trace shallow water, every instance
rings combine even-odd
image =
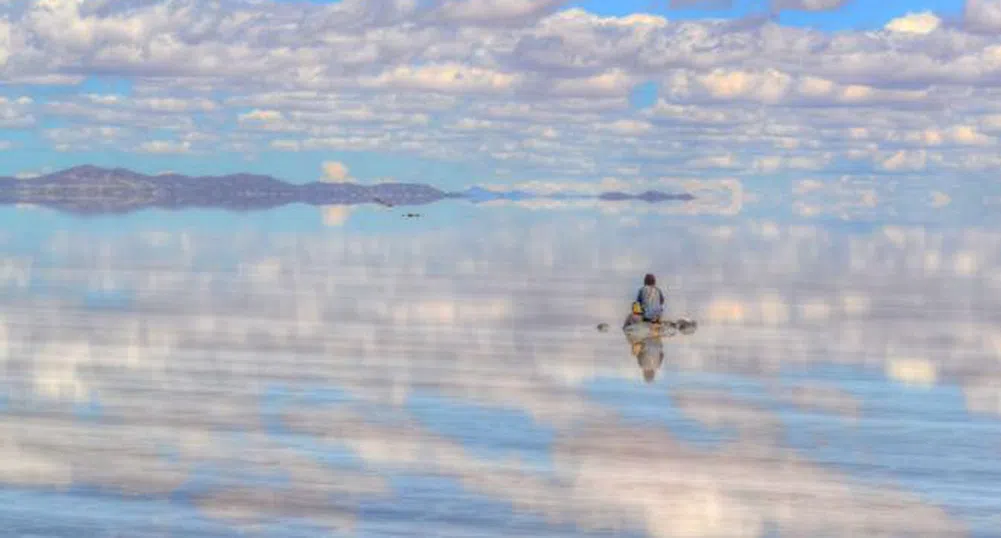
[[[920,198],[903,198],[895,209],[839,190],[781,211],[626,203],[566,208],[448,202],[422,208],[420,219],[403,219],[400,210],[290,207],[261,213],[159,212],[82,219],[33,208],[4,209],[0,277],[0,518],[3,536],[652,536],[1001,536],[1001,259],[1001,226],[987,223],[982,208],[944,207],[910,210]],[[697,332],[632,345],[618,328],[646,271],[657,272],[668,298],[667,315],[698,320]]]

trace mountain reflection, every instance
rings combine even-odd
[[[771,529],[788,536],[956,536],[986,532],[1001,509],[996,451],[1001,435],[1001,342],[993,329],[999,320],[1001,233],[978,229],[878,228],[862,231],[745,220],[738,226],[686,222],[669,230],[637,228],[612,215],[559,213],[513,225],[505,208],[483,209],[480,222],[406,233],[366,233],[334,227],[308,233],[267,231],[263,225],[216,232],[166,228],[133,233],[57,230],[10,249],[0,274],[5,299],[0,320],[0,433],[0,483],[14,491],[65,492],[94,487],[112,496],[137,495],[196,509],[204,521],[189,521],[178,512],[155,529],[209,536],[215,523],[250,529],[288,519],[351,535],[390,535],[423,518],[468,535],[510,535],[511,530],[474,508],[482,502],[510,508],[519,528],[536,537],[619,531],[649,536],[763,536]],[[667,275],[667,316],[699,320],[698,333],[625,340],[636,363],[622,360],[622,335],[594,331],[594,323],[621,320],[638,277],[651,268]],[[435,476],[455,485],[427,499],[405,484],[414,475]],[[959,473],[966,489],[958,491],[952,476]]]

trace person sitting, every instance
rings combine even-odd
[[[656,286],[656,279],[654,275],[650,274],[646,274],[644,280],[644,285],[638,291],[636,300],[639,312],[642,316],[643,321],[654,323],[660,323],[660,319],[663,312],[664,296],[660,288]]]

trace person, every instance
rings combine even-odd
[[[656,277],[652,274],[646,274],[644,278],[644,285],[638,290],[636,301],[640,311],[643,321],[654,323],[659,323],[663,310],[664,298],[663,293],[660,288],[656,286]]]

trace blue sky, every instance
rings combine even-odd
[[[125,0],[110,0],[102,10],[79,0],[0,5],[0,164],[0,174],[28,176],[83,163],[195,174],[247,171],[269,173],[294,181],[375,181],[391,178],[453,187],[469,184],[526,184],[535,180],[580,185],[613,178],[641,187],[672,177],[814,177],[824,180],[845,174],[985,176],[999,165],[997,138],[1001,125],[992,94],[1000,78],[1001,0],[987,0],[965,9],[962,1],[763,0],[722,2],[631,0],[518,0],[430,0],[416,13],[399,4],[363,1],[175,3],[165,18],[152,2],[133,10]],[[331,176],[324,164],[341,163],[348,172]],[[772,23],[753,17],[774,12]]]
[[[815,28],[830,31],[878,29],[894,18],[910,12],[932,11],[944,15],[957,16],[962,13],[962,2],[955,0],[887,0],[876,2],[869,0],[851,0],[844,3],[839,9],[818,11],[800,10],[778,10],[777,18],[784,25]],[[710,0],[702,2],[691,2],[694,7],[672,7],[671,0],[584,0],[571,4],[592,12],[607,15],[627,15],[631,13],[648,12],[662,14],[672,19],[736,18],[771,13],[773,3],[760,0]]]

